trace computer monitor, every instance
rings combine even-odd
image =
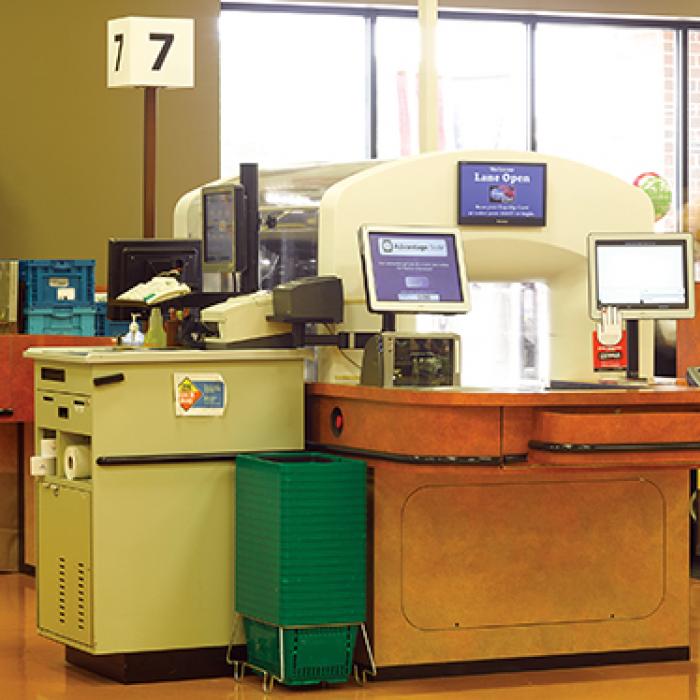
[[[459,225],[543,227],[546,222],[546,191],[547,163],[459,161],[458,166],[458,221]]]
[[[203,246],[203,272],[233,272],[235,268],[235,259],[236,203],[235,191],[236,185],[221,185],[202,188]]]
[[[469,291],[461,234],[457,229],[379,225],[365,225],[358,231],[368,307],[372,312],[407,313],[433,313],[442,314],[463,313],[470,310]]]
[[[589,312],[592,319],[600,320],[602,307],[616,307],[623,319],[672,319],[691,318],[695,316],[693,260],[693,235],[688,233],[593,233],[588,236]]]
[[[175,269],[179,270],[179,279],[195,292],[202,292],[202,241],[186,239],[110,239],[108,243],[108,318],[112,320],[129,320],[131,312],[139,309],[113,305],[118,295],[140,283],[145,282],[162,273]]]

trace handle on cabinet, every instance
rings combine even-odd
[[[121,382],[125,380],[125,375],[122,373],[115,373],[115,374],[96,377],[93,380],[93,386],[100,386],[117,383]]]

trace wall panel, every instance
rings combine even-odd
[[[113,0],[109,2],[37,0],[30,2],[4,3],[0,15],[0,62],[3,78],[0,90],[0,242],[0,257],[93,257],[98,260],[97,283],[105,281],[106,240],[110,237],[140,237],[142,229],[143,92],[139,89],[106,89],[106,20],[129,15],[194,17],[196,21],[196,87],[192,90],[162,91],[159,102],[157,227],[158,237],[171,237],[173,206],[180,195],[194,186],[218,177],[219,137],[218,0]]]

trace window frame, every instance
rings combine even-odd
[[[524,24],[526,33],[526,94],[526,150],[537,151],[537,134],[535,84],[537,71],[536,60],[537,27],[541,24],[561,24],[585,26],[606,26],[626,28],[646,28],[674,32],[676,61],[674,68],[676,81],[675,89],[676,97],[675,153],[676,173],[673,197],[676,218],[680,230],[689,230],[688,202],[690,181],[689,131],[690,127],[689,108],[689,32],[700,31],[700,20],[696,21],[661,17],[643,18],[616,15],[612,16],[469,10],[438,10],[438,19],[508,22]],[[221,2],[221,12],[235,12],[288,13],[314,15],[319,14],[365,18],[365,64],[367,108],[365,122],[367,137],[366,154],[369,159],[377,159],[377,102],[376,27],[378,17],[392,17],[416,19],[419,13],[415,9],[358,7],[338,5],[273,4],[249,2]]]

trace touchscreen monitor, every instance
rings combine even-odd
[[[694,314],[693,237],[686,233],[614,233],[610,234],[590,234],[588,238],[589,288],[589,308],[591,319],[600,320],[602,307],[616,307],[626,319],[669,319],[692,318]]]
[[[203,271],[208,272],[232,272],[235,268],[235,198],[233,186],[213,187],[202,189],[203,235]]]
[[[460,230],[422,227],[388,226],[362,226],[359,234],[368,305],[370,310],[376,312],[433,313],[460,313],[469,311],[469,291]]]

